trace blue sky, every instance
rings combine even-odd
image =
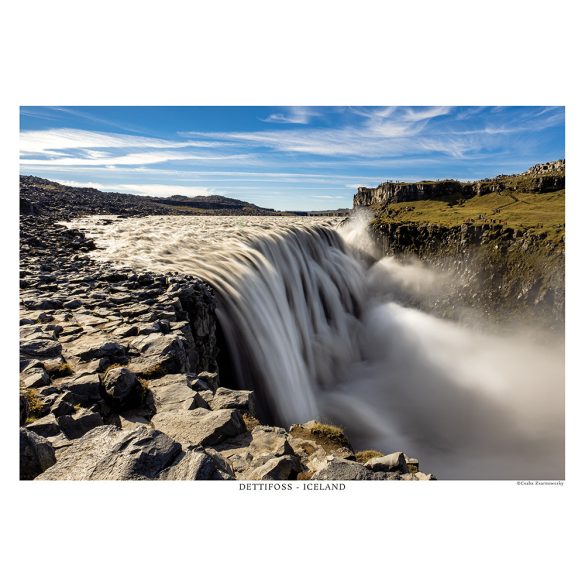
[[[357,186],[375,186],[386,180],[414,180],[452,178],[468,180],[519,172],[536,163],[565,158],[564,107],[148,107],[25,107],[21,107],[21,172],[72,185],[92,186],[103,190],[159,196],[217,194],[246,200],[265,207],[290,210],[332,209],[350,206]]]

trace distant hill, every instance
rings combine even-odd
[[[276,214],[275,209],[262,208],[250,203],[240,200],[217,195],[201,196],[194,196],[174,195],[170,197],[160,198],[153,199],[158,203],[164,205],[178,207],[184,207],[194,209],[239,212],[243,215],[269,215]]]
[[[75,187],[65,185],[34,176],[20,176],[20,213],[49,215],[56,218],[63,219],[84,215],[109,215],[132,216],[155,215],[283,215],[273,209],[262,208],[248,202],[215,195],[190,197],[179,195],[168,197],[150,197],[101,191],[93,188]]]

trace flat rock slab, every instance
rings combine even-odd
[[[44,437],[48,437],[53,436],[59,434],[60,430],[56,418],[53,414],[49,414],[34,421],[26,426],[27,430],[31,431],[39,435]]]
[[[20,349],[21,353],[29,357],[44,358],[53,358],[59,356],[62,350],[62,344],[52,338],[44,337],[21,342]]]
[[[36,478],[38,480],[134,480],[155,479],[161,471],[170,465],[181,451],[180,445],[159,431],[142,426],[132,430],[120,430],[110,424],[95,428],[63,450],[57,463]]]
[[[105,336],[102,334],[89,334],[79,338],[68,345],[66,349],[66,353],[70,358],[82,361],[89,361],[106,357],[113,361],[126,359],[126,347],[117,341]]]
[[[254,415],[255,411],[253,392],[244,390],[232,390],[220,387],[215,393],[209,404],[212,410],[227,409],[234,408],[250,412],[251,415]]]
[[[194,390],[190,387],[188,375],[180,374],[168,375],[148,382],[148,390],[152,395],[155,411],[159,413],[177,410],[192,410],[198,408],[208,409],[207,402]]]
[[[294,479],[301,468],[299,460],[296,456],[287,455],[270,459],[262,465],[253,469],[248,473],[243,475],[241,479],[256,480],[279,480]]]
[[[69,392],[77,398],[82,403],[93,402],[100,399],[100,388],[101,382],[98,374],[83,373],[64,380],[61,387],[62,390]]]
[[[245,426],[239,410],[231,409],[212,411],[199,408],[194,410],[175,410],[156,414],[151,420],[152,425],[183,445],[214,445],[228,438],[233,437],[245,431]]]
[[[69,439],[78,439],[94,428],[103,424],[103,420],[100,414],[96,412],[91,412],[86,410],[71,414],[66,414],[57,418],[57,422],[64,435]]]

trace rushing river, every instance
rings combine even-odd
[[[401,263],[392,258],[379,258],[367,234],[365,218],[358,218],[339,226],[339,219],[268,217],[147,217],[104,221],[94,217],[74,221],[98,244],[97,258],[138,269],[196,274],[211,283],[218,293],[218,316],[229,351],[233,377],[240,387],[256,390],[271,420],[284,425],[316,419],[342,425],[356,449],[377,449],[384,452],[403,451],[421,461],[421,468],[443,479],[556,479],[564,478],[564,356],[562,342],[522,327],[513,334],[495,334],[492,328],[446,320],[419,309],[421,298],[432,299],[450,278],[421,266]]]

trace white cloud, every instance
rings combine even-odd
[[[174,195],[203,196],[215,194],[219,194],[216,190],[205,187],[176,185],[160,184],[108,184],[93,182],[84,182],[69,180],[59,180],[60,183],[66,185],[74,187],[89,187],[101,190],[107,192],[112,192],[150,196],[166,197]]]
[[[39,131],[23,131],[20,135],[20,149],[22,153],[37,154],[49,154],[53,155],[60,150],[107,148],[117,149],[140,148],[170,149],[190,147],[209,147],[214,145],[208,142],[184,141],[171,141],[162,139],[124,134],[97,132],[65,128]]]
[[[173,161],[185,161],[189,160],[212,161],[231,159],[239,159],[246,158],[246,155],[202,156],[192,154],[188,152],[184,153],[176,152],[146,152],[127,154],[120,156],[111,156],[106,153],[102,156],[96,156],[93,154],[88,154],[86,158],[82,157],[65,157],[45,159],[33,159],[21,158],[20,163],[23,166],[89,166],[109,167],[123,165],[148,165]]]
[[[313,117],[318,117],[322,114],[310,108],[304,107],[296,106],[287,108],[286,112],[282,112],[270,114],[267,118],[263,119],[264,122],[279,123],[302,124],[308,124]]]
[[[184,135],[210,140],[225,141],[266,147],[276,151],[291,152],[325,156],[341,156],[372,157],[389,156],[422,151],[415,138],[421,134],[431,119],[448,114],[451,107],[400,108],[392,106],[379,108],[351,108],[351,112],[358,115],[358,119],[352,124],[337,128],[317,128],[214,133],[194,132],[185,132]]]
[[[415,122],[430,119],[448,114],[452,108],[447,106],[437,106],[435,107],[429,107],[407,108],[403,110],[403,119],[406,121]]]

